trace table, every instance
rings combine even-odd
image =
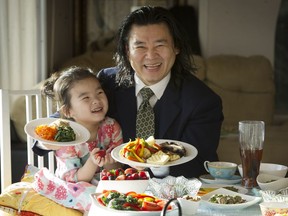
[[[200,205],[200,207],[197,212],[197,213],[192,216],[243,216],[241,215],[248,216],[261,216],[261,213],[259,205],[258,204],[238,211],[222,211],[209,209],[204,207]],[[87,216],[92,216],[103,215],[94,207],[96,206],[92,206]],[[178,212],[175,213],[170,215],[173,216],[178,216]],[[106,215],[104,216],[108,216],[108,215],[104,213]]]
[[[195,216],[243,216],[241,215],[248,216],[261,216],[261,212],[260,208],[259,203],[256,204],[247,208],[239,210],[223,210],[211,209],[204,205],[205,204],[200,203],[200,206],[196,214],[192,215]],[[96,216],[104,214],[108,216],[106,212],[99,212],[99,208],[98,210],[93,204],[87,216]],[[168,215],[166,216],[178,216],[178,211],[175,211],[175,212]]]
[[[241,215],[250,216],[261,216],[261,212],[259,204],[257,204],[252,206],[241,210],[231,211],[232,210],[226,211],[221,211],[213,209],[214,210],[206,208],[200,205],[200,207],[197,212],[194,216],[215,216],[243,216]]]

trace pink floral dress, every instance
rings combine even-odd
[[[113,118],[106,117],[99,127],[97,140],[73,146],[66,146],[61,148],[55,152],[57,163],[57,168],[54,175],[45,168],[41,169],[35,176],[35,180],[33,187],[37,192],[62,205],[83,211],[89,211],[91,204],[91,199],[89,195],[95,192],[97,186],[86,182],[78,182],[76,173],[78,169],[83,166],[89,157],[91,151],[95,148],[107,149],[111,147],[115,147],[123,143],[121,127]]]
[[[86,162],[89,157],[91,151],[95,148],[107,149],[111,147],[114,148],[123,142],[122,135],[120,127],[118,123],[114,119],[107,117],[99,127],[97,140],[88,143],[84,143],[79,145],[63,147],[56,151],[55,150],[55,154],[57,161],[57,168],[55,174],[60,178],[69,182],[78,182],[76,172],[77,174],[78,169],[82,167]]]

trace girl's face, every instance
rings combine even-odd
[[[105,93],[100,84],[98,80],[93,78],[88,78],[82,80],[76,81],[71,88],[69,92],[71,99],[70,104],[71,102],[71,108],[68,110],[67,115],[72,118],[77,122],[85,126],[94,125],[94,124],[98,125],[105,117],[108,110],[108,101]]]

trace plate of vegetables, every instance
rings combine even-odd
[[[239,193],[223,188],[219,188],[201,197],[202,202],[209,207],[215,209],[228,210],[232,210],[243,209],[255,204],[261,201],[263,199],[260,197],[256,197]]]
[[[60,146],[70,146],[79,144],[84,143],[90,138],[90,132],[83,126],[75,122],[66,119],[44,118],[38,118],[40,119],[35,119],[27,123],[24,128],[25,131],[29,136],[38,141],[46,144]]]
[[[101,193],[97,193],[91,194],[92,201],[93,205],[97,208],[97,214],[102,215],[118,215],[141,216],[159,216],[164,207],[167,202],[167,200],[157,198],[157,197],[143,193],[139,194],[135,192],[121,193],[115,190],[106,190]],[[176,210],[176,206],[172,204],[168,207],[167,215],[169,215]]]
[[[137,138],[133,141],[128,142],[118,146],[112,150],[111,155],[115,160],[121,163],[127,164],[134,167],[166,167],[173,166],[188,162],[196,157],[198,153],[197,149],[192,145],[184,142],[172,140],[160,139],[156,139],[150,137],[146,140],[139,138]],[[172,149],[176,154],[171,155],[167,156],[165,152],[163,154],[163,146],[167,144],[173,144]],[[169,159],[173,156],[173,160]],[[158,155],[159,151],[162,154]],[[153,157],[153,160],[148,160]],[[180,154],[176,158],[177,154]],[[144,155],[148,154],[148,156]]]

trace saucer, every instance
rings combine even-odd
[[[234,175],[231,179],[216,179],[209,174],[204,174],[206,175],[203,175],[199,177],[201,181],[205,182],[203,183],[216,184],[236,184],[241,182],[242,178],[242,177],[238,175]]]

